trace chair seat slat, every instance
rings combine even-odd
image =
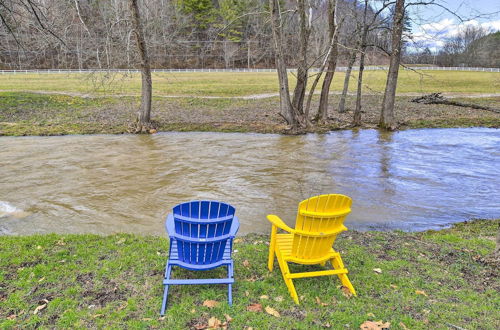
[[[231,220],[234,216],[235,215],[228,215],[228,216],[212,218],[204,219],[193,218],[188,216],[184,216],[179,214],[174,214],[174,218],[182,221],[185,222],[196,224],[203,224],[207,223],[212,224],[220,223],[222,222]]]

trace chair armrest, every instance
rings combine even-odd
[[[230,233],[229,233],[231,237],[235,237],[237,232],[239,228],[239,220],[237,216],[234,216],[233,219],[230,230]]]
[[[174,237],[176,236],[175,231],[175,225],[173,215],[172,213],[169,213],[167,216],[165,223],[165,227],[168,235],[170,237]]]
[[[267,215],[267,219],[275,226],[290,233],[294,233],[296,231],[287,225],[276,215]]]

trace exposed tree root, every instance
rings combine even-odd
[[[136,120],[128,125],[128,132],[134,134],[153,134],[157,132],[157,127],[156,123],[152,121],[148,123],[140,123],[136,118]]]
[[[411,102],[427,104],[440,104],[456,106],[465,107],[476,109],[485,110],[500,113],[500,109],[493,108],[486,106],[468,103],[464,103],[447,99],[442,96],[441,93],[434,93],[415,98],[411,100]]]

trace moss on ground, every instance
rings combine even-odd
[[[168,313],[163,319],[158,316],[161,302],[163,270],[168,251],[168,241],[161,237],[119,234],[108,236],[86,235],[44,235],[21,237],[0,236],[0,328],[40,327],[45,328],[203,328],[213,316],[225,323],[227,315],[231,317],[230,328],[278,329],[343,328],[358,328],[367,320],[390,322],[392,329],[447,329],[451,328],[488,329],[499,328],[500,318],[495,311],[500,309],[500,284],[498,264],[487,257],[495,248],[494,240],[500,220],[480,220],[456,225],[449,229],[417,233],[391,232],[345,232],[336,243],[336,248],[342,253],[353,283],[358,292],[358,297],[345,296],[336,277],[301,279],[295,281],[302,305],[295,305],[289,296],[279,270],[269,273],[266,267],[268,246],[268,236],[250,235],[238,238],[235,244],[235,268],[234,304],[232,308],[227,305],[225,286],[177,286],[171,289]],[[270,306],[279,312],[280,317],[246,310],[250,304],[261,304],[263,308]],[[176,277],[205,275],[181,270],[174,273]],[[204,300],[214,300],[220,303],[213,308],[203,306]],[[214,276],[222,276],[223,269],[209,272]]]

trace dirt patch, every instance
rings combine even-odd
[[[200,316],[189,320],[186,324],[186,328],[191,329],[203,329],[208,327],[208,320],[206,316]]]
[[[77,275],[77,279],[82,285],[84,289],[81,296],[87,298],[92,305],[99,307],[103,307],[110,302],[117,301],[121,301],[126,300],[130,293],[125,289],[119,288],[117,283],[112,280],[104,279],[96,280],[93,273],[86,273]]]
[[[300,321],[304,320],[306,316],[306,312],[296,307],[293,307],[293,308],[280,311],[280,314],[284,316],[287,316]]]

